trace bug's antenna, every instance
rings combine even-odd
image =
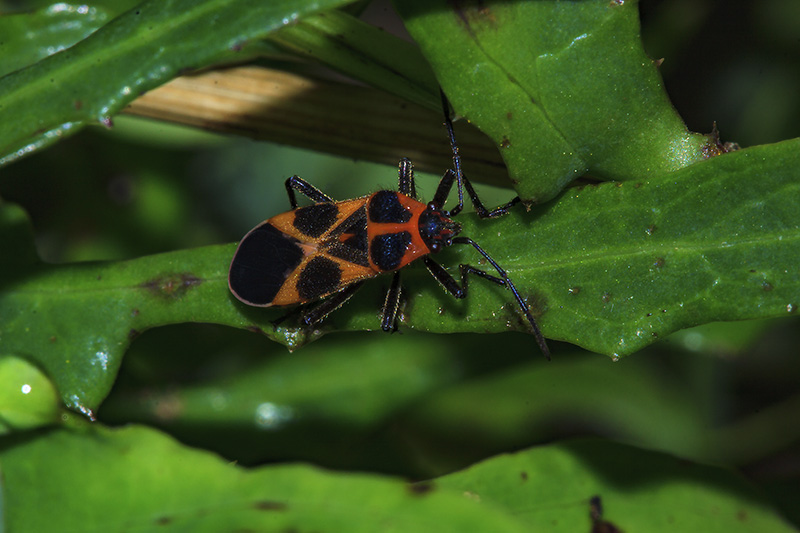
[[[463,208],[463,175],[461,167],[461,161],[458,148],[455,137],[450,111],[450,104],[444,92],[440,89],[441,98],[444,115],[444,122],[450,142],[453,156],[453,162],[457,185],[458,195],[458,205],[450,211],[450,215],[457,215]]]

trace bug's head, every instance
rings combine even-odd
[[[443,213],[442,209],[432,201],[420,215],[419,220],[419,232],[424,242],[431,252],[437,252],[443,248],[452,245],[452,238],[456,236],[461,230],[461,226]]]

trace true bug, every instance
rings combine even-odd
[[[529,324],[544,355],[549,359],[549,350],[528,306],[504,270],[476,243],[467,237],[458,236],[462,227],[451,218],[463,210],[465,188],[480,219],[505,215],[520,199],[516,197],[506,204],[491,210],[484,206],[463,171],[446,98],[442,92],[445,123],[452,151],[454,168],[446,170],[431,201],[425,204],[417,200],[412,164],[406,157],[399,162],[399,191],[382,190],[360,198],[337,202],[298,176],[290,177],[285,184],[292,210],[269,218],[245,235],[234,254],[229,271],[229,288],[235,297],[246,304],[260,307],[283,306],[320,302],[302,312],[300,321],[307,326],[316,324],[347,301],[362,285],[365,280],[386,272],[394,272],[381,313],[381,328],[388,332],[394,331],[401,297],[400,269],[420,258],[434,278],[455,298],[464,298],[467,294],[469,273],[510,289]],[[494,268],[499,277],[466,264],[459,265],[460,283],[429,255],[454,244],[469,244]],[[458,204],[449,210],[443,208],[455,181],[458,193]],[[315,202],[308,206],[298,207],[295,190]]]

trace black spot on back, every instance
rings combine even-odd
[[[299,295],[302,300],[310,300],[318,298],[336,290],[340,283],[342,274],[341,269],[337,263],[327,258],[321,256],[317,256],[307,263],[305,267],[299,276],[296,287]]]
[[[373,195],[369,202],[369,221],[380,223],[401,223],[408,222],[411,217],[411,213],[400,204],[396,191],[384,190],[386,191],[379,191]]]
[[[368,240],[366,218],[364,211],[359,211],[350,216],[342,225],[345,229],[341,234],[343,243],[352,248],[366,253],[368,246]],[[359,215],[356,219],[355,215]]]
[[[301,263],[304,254],[299,245],[299,241],[287,235],[270,224],[266,223],[252,230],[242,241],[232,261],[229,273],[229,281],[232,291],[241,299],[252,305],[267,305],[271,303],[286,280],[287,276]]]
[[[295,228],[304,234],[314,238],[318,238],[331,228],[335,221],[339,210],[335,204],[331,203],[322,203],[295,209],[295,218],[293,224]]]
[[[397,268],[411,241],[411,234],[407,231],[402,232],[385,234],[376,236],[370,244],[370,255],[373,263],[379,268],[384,271],[393,270]]]
[[[334,243],[324,251],[330,255],[344,260],[350,263],[358,264],[359,266],[370,267],[366,251],[362,251],[349,245],[349,239],[342,243]]]

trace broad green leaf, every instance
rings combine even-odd
[[[688,131],[666,96],[656,65],[644,52],[640,41],[637,1],[615,2],[606,0],[466,3],[421,0],[395,2],[410,32],[432,66],[456,110],[490,136],[500,148],[512,179],[522,199],[543,202],[555,196],[566,184],[587,173],[599,178],[620,181],[643,179],[702,160],[708,139]]]
[[[728,471],[622,445],[594,440],[553,445],[492,458],[465,470],[434,480],[409,486],[404,480],[384,476],[328,472],[306,465],[272,466],[246,470],[203,451],[189,449],[153,430],[135,426],[114,430],[98,427],[63,429],[0,439],[4,524],[10,531],[117,531],[154,528],[165,531],[214,531],[220,528],[261,530],[400,531],[528,531],[532,528],[550,531],[591,531],[590,498],[601,497],[603,520],[625,531],[761,531],[792,531],[743,479]]]
[[[507,269],[538,316],[544,335],[616,357],[628,355],[679,329],[713,321],[788,316],[796,314],[800,299],[800,274],[794,262],[800,254],[800,225],[794,200],[800,187],[800,139],[733,152],[654,179],[620,184],[608,183],[567,190],[558,200],[547,207],[465,227],[464,233],[486,244],[486,248]],[[473,282],[469,299],[449,304],[445,294],[415,289],[419,285],[409,280],[406,284],[410,292],[404,314],[407,324],[437,332],[476,331],[502,331],[521,328],[520,318],[506,291],[501,288]],[[467,252],[458,259],[447,260],[451,265],[470,256]]]
[[[435,392],[421,405],[404,414],[412,432],[425,440],[442,441],[454,449],[458,442],[470,442],[479,449],[501,450],[518,448],[532,442],[546,441],[558,435],[556,428],[587,425],[604,436],[698,460],[711,458],[696,454],[704,447],[696,439],[711,432],[706,414],[700,408],[701,400],[678,383],[657,374],[644,356],[617,363],[596,356],[565,352],[549,362],[536,360],[483,376]],[[468,455],[456,459],[462,462],[477,459]]]
[[[496,457],[437,480],[435,486],[461,491],[468,497],[483,504],[502,508],[525,523],[531,531],[569,532],[582,531],[642,531],[671,533],[676,531],[735,532],[795,532],[764,500],[760,493],[734,472],[689,462],[685,460],[610,442],[587,440],[548,446]],[[618,529],[593,528],[590,519],[590,499],[599,496],[603,510],[602,520]]]
[[[538,317],[545,335],[617,357],[628,355],[679,329],[712,321],[789,316],[800,306],[800,276],[794,264],[799,252],[800,219],[795,216],[795,198],[800,182],[797,177],[799,140],[729,153],[660,178],[635,183],[598,185],[571,190],[546,209],[525,213],[521,208],[502,219],[476,222],[474,217],[463,216],[464,232],[479,242],[507,269]],[[287,311],[247,308],[227,292],[227,268],[235,246],[221,245],[109,263],[28,266],[8,265],[0,301],[0,350],[30,354],[53,376],[68,406],[91,411],[108,392],[127,344],[137,333],[154,326],[190,321],[218,323],[259,331],[294,348],[331,330],[376,330],[386,279],[373,282],[342,310],[329,317],[318,330],[297,329],[291,316],[278,327],[270,323]],[[509,293],[501,287],[474,280],[467,300],[455,301],[441,290],[424,269],[416,265],[405,272],[406,301],[400,325],[430,332],[495,332],[527,329]],[[442,253],[439,260],[452,268],[460,262],[475,262],[475,254],[463,248]]]
[[[222,60],[245,59],[248,53],[242,49],[247,43],[315,11],[344,4],[347,0],[316,0],[310,3],[287,0],[260,1],[212,0],[150,0],[124,13],[73,46],[27,67],[0,78],[0,118],[0,164],[7,163],[76,131],[86,124],[111,125],[111,117],[139,95],[171,79],[181,72],[205,67]]]
[[[685,354],[669,359],[663,357],[670,346],[661,351],[650,351],[617,363],[587,354],[560,352],[551,362],[535,361],[475,377],[436,391],[427,397],[425,402],[404,412],[403,419],[409,425],[408,432],[419,437],[423,449],[444,450],[436,464],[458,466],[475,461],[486,450],[516,449],[534,442],[547,442],[562,436],[565,428],[585,428],[604,437],[702,462],[731,465],[749,465],[800,439],[800,427],[792,423],[800,412],[800,395],[795,394],[752,412],[720,415],[718,405],[735,405],[742,397],[733,391],[710,390],[705,375],[717,375],[722,368],[731,369],[725,364],[706,366],[707,360],[685,358]],[[472,447],[459,447],[461,442],[470,442]]]
[[[18,533],[50,531],[75,532],[151,530],[166,531],[444,531],[526,532],[520,519],[495,506],[478,504],[454,490],[425,490],[396,478],[366,474],[335,473],[304,465],[273,466],[247,470],[204,451],[189,449],[151,429],[133,426],[114,431],[98,426],[82,430],[56,430],[22,438],[0,440],[0,462],[5,528]]]
[[[226,245],[144,258],[122,263],[83,263],[60,266],[38,265],[9,273],[0,296],[0,347],[3,351],[29,354],[55,379],[65,404],[90,416],[112,385],[125,350],[131,341],[139,332],[154,326],[188,321],[244,324],[226,290],[226,266],[234,248]]]
[[[466,363],[457,357],[457,349],[442,336],[405,335],[391,342],[383,335],[356,337],[350,335],[323,343],[314,343],[303,350],[303,356],[272,357],[242,373],[178,389],[173,385],[160,390],[151,388],[146,398],[139,395],[118,397],[115,404],[103,403],[103,411],[114,411],[120,420],[162,421],[180,424],[232,424],[268,432],[273,435],[296,426],[323,421],[331,427],[369,429],[383,423],[388,416],[441,386],[453,383],[468,371]],[[160,406],[168,404],[178,406],[165,415]],[[353,350],[353,343],[359,344],[359,350]]]
[[[246,333],[185,326],[146,333],[132,345],[123,364],[121,377],[97,414],[103,423],[120,424],[134,422],[158,426],[187,444],[214,450],[245,465],[288,460],[304,460],[339,469],[403,472],[417,479],[435,474],[419,453],[409,454],[408,438],[402,438],[405,413],[430,402],[430,395],[441,388],[505,367],[526,356],[510,346],[526,347],[525,338],[503,338],[511,353],[497,354],[493,352],[499,340],[497,336],[475,335],[447,336],[409,332],[388,336],[382,334],[352,333],[332,336],[303,348],[298,354],[286,354],[283,347]],[[607,358],[593,358],[608,364]],[[172,339],[181,339],[178,347]]]

